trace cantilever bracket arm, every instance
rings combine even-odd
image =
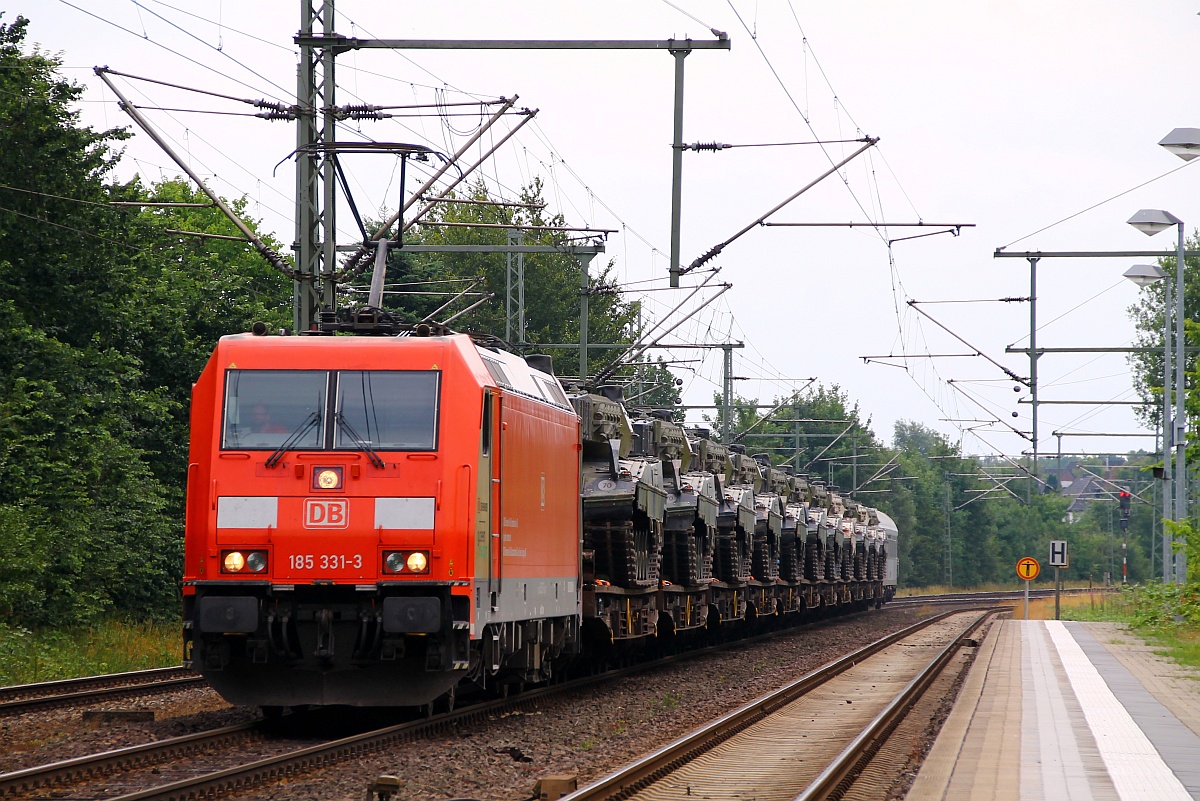
[[[679,276],[695,270],[720,254],[724,248],[753,228],[764,224],[766,219],[786,206],[794,200],[840,169],[859,155],[878,143],[878,137],[864,137],[864,145],[846,158],[835,164],[831,168],[743,228],[724,241],[716,245],[685,268],[672,268],[671,284],[677,287]]]
[[[1011,380],[1029,387],[1032,380],[1019,376],[1000,363],[988,356],[927,313],[918,308],[919,301],[910,298],[906,304],[966,346],[975,350],[978,354],[1005,373]]]

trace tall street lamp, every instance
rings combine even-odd
[[[1175,287],[1176,293],[1175,326],[1176,330],[1175,377],[1175,415],[1172,428],[1172,435],[1175,446],[1175,461],[1173,482],[1175,498],[1175,520],[1181,522],[1187,519],[1186,503],[1187,491],[1187,479],[1185,449],[1185,437],[1186,427],[1184,401],[1184,281],[1185,235],[1184,222],[1167,211],[1152,209],[1141,209],[1127,222],[1147,235],[1154,235],[1175,225],[1177,229],[1177,258]],[[1186,584],[1186,556],[1182,549],[1184,543],[1181,538],[1175,543],[1179,549],[1175,562],[1175,584]]]
[[[1172,364],[1170,343],[1171,317],[1169,310],[1169,303],[1171,295],[1171,279],[1169,273],[1157,265],[1134,265],[1122,274],[1142,289],[1166,279],[1167,284],[1164,295],[1163,392],[1162,427],[1163,468],[1164,486],[1162,501],[1162,520],[1171,519],[1171,495],[1173,484],[1170,437],[1171,403]],[[1170,534],[1164,524],[1162,531],[1162,578],[1165,585],[1172,579]]]
[[[1185,161],[1189,161],[1200,156],[1200,129],[1194,128],[1176,128],[1161,140],[1158,144]]]

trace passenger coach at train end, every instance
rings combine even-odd
[[[557,381],[517,356],[477,345],[466,335],[379,337],[245,335],[223,337],[194,388],[186,522],[184,589],[185,660],[231,702],[277,707],[301,704],[414,705],[430,703],[465,678],[483,686],[503,668],[533,681],[546,679],[578,646],[580,611],[580,422]]]

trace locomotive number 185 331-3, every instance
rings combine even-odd
[[[289,558],[289,567],[294,570],[337,570],[349,568],[354,569],[361,569],[365,563],[362,554],[291,554]]]

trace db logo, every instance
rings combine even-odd
[[[348,501],[342,500],[307,499],[305,505],[304,524],[305,528],[348,528]]]

